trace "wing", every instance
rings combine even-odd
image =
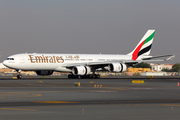
[[[116,63],[120,63],[127,64],[125,65],[131,66],[138,63],[145,62],[154,62],[171,60],[176,56],[174,55],[163,55],[159,56],[156,56],[143,58],[142,60],[134,60],[136,61],[132,60],[119,60],[115,61],[117,60],[110,61],[94,62],[78,63],[68,64],[64,64],[63,67],[72,68],[70,67],[79,66],[91,66],[95,68],[95,69],[105,67],[109,65],[109,64]],[[158,58],[165,58],[163,59],[156,59]]]

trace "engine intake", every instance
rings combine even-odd
[[[43,70],[41,71],[36,71],[36,74],[39,75],[43,76],[46,75],[52,75],[54,71]]]
[[[111,72],[122,72],[126,71],[127,67],[125,64],[121,63],[112,63],[108,65],[108,70]]]
[[[73,75],[89,75],[91,72],[91,68],[88,66],[77,66],[73,67],[72,71]]]

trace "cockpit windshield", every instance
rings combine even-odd
[[[5,60],[14,60],[14,58],[8,58]]]

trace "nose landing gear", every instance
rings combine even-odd
[[[22,77],[22,75],[18,74],[17,77],[19,79],[23,78]]]
[[[16,70],[18,74],[17,75],[17,79],[21,79],[22,78],[21,71],[22,70]]]

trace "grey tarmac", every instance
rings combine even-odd
[[[47,79],[40,78],[32,79],[23,79],[19,80],[15,79],[7,78],[6,79],[0,78],[0,113],[1,119],[16,120],[50,120],[48,119],[57,120],[61,119],[66,120],[90,120],[94,119],[115,120],[151,120],[149,119],[157,120],[161,119],[165,120],[174,119],[172,120],[180,119],[179,112],[180,114],[180,89],[177,85],[177,82],[180,82],[180,79],[141,79],[137,78],[125,79],[112,78],[94,79],[77,79],[55,78]],[[132,83],[132,80],[144,80],[144,83],[136,84]],[[74,86],[74,82],[80,82],[80,87]]]

